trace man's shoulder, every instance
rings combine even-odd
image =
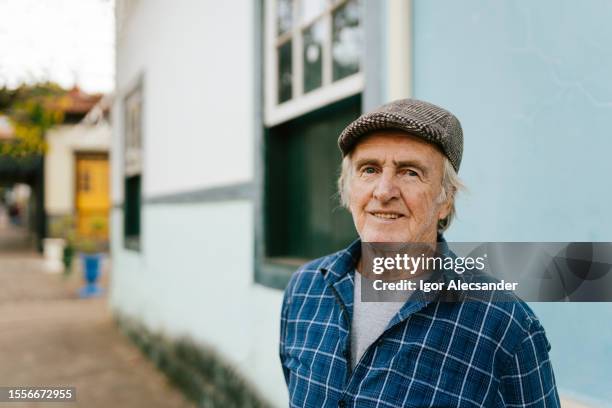
[[[544,334],[544,330],[536,314],[528,304],[513,293],[504,293],[502,294],[493,294],[490,299],[472,298],[455,304],[456,322],[459,326],[470,328],[476,333],[487,338],[498,346],[509,356],[513,355],[515,350],[527,339],[538,333]],[[546,339],[547,347],[551,348]]]
[[[506,322],[519,338],[523,338],[530,335],[534,328],[540,326],[539,320],[532,308],[524,301],[515,295],[511,293],[509,294],[504,294],[503,297],[491,299],[487,301],[481,300],[482,307],[488,310],[488,314],[495,320],[502,322]]]
[[[515,324],[517,329],[528,334],[535,322],[539,326],[539,320],[532,308],[522,299],[513,292],[509,290],[485,290],[475,295],[473,291],[468,297],[468,301],[479,303],[481,308],[485,308],[493,317],[504,317]],[[500,281],[496,278],[486,274],[465,274],[462,280],[481,283],[499,283]]]
[[[523,341],[529,338],[535,333],[544,332],[539,320],[530,306],[513,292],[502,290],[472,290],[462,291],[456,290],[447,293],[448,297],[443,301],[432,304],[423,311],[430,319],[442,321],[470,332],[503,350],[506,356],[510,357]],[[452,274],[450,279],[474,283],[496,282],[495,278],[484,276],[472,276],[468,273],[460,275]]]

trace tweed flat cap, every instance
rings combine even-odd
[[[438,146],[449,159],[455,170],[458,171],[461,163],[463,148],[463,134],[460,122],[453,114],[446,110],[430,103],[414,99],[403,99],[394,101],[361,116],[346,127],[340,135],[338,143],[344,157],[355,147],[360,138],[372,132],[379,130],[399,130],[404,131]]]

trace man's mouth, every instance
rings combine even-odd
[[[403,216],[403,215],[397,213],[377,212],[370,212],[372,213],[369,213],[378,218],[391,220],[396,219],[397,219]]]

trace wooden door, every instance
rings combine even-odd
[[[81,153],[76,155],[76,195],[77,233],[81,236],[107,240],[108,238],[108,225],[110,205],[109,174],[109,163],[107,154],[89,153]]]

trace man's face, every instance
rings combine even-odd
[[[349,206],[358,234],[364,242],[436,242],[438,220],[447,217],[451,205],[447,202],[437,203],[442,187],[444,156],[435,146],[400,131],[379,131],[367,136],[352,151],[351,166],[353,174],[350,180]]]

